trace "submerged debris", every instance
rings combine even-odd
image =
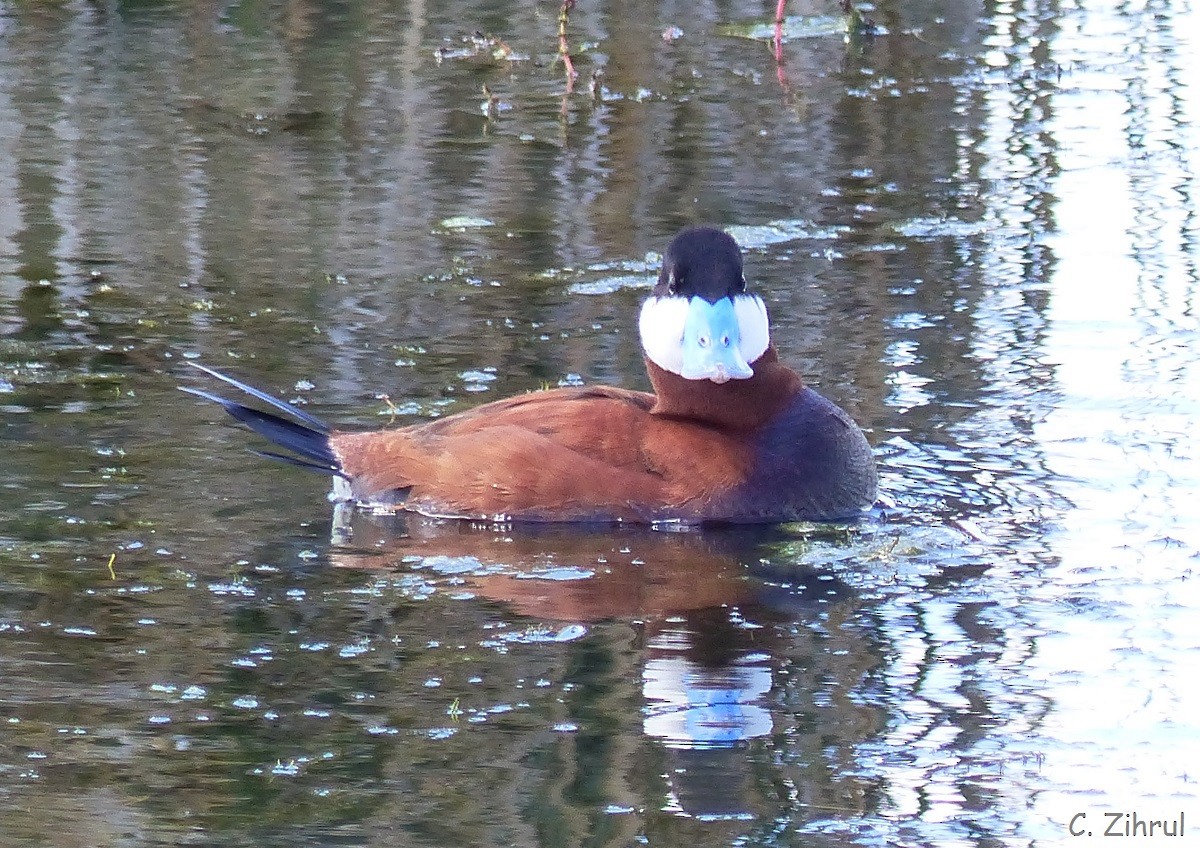
[[[205,102],[197,104],[194,108],[201,117],[213,121],[217,126],[253,137],[264,137],[280,132],[306,132],[314,130],[326,120],[326,113],[318,110],[261,110],[234,112],[220,105]]]
[[[863,15],[860,9],[855,6],[851,0],[841,0],[841,9],[847,20],[847,33],[849,38],[870,38],[887,34],[886,29],[877,23],[872,18]]]

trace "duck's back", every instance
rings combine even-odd
[[[746,457],[720,433],[652,415],[653,394],[599,387],[537,392],[489,404],[460,415],[414,427],[381,432],[333,434],[330,441],[350,482],[353,499],[365,504],[394,505],[426,514],[470,518],[546,521],[652,521],[680,510],[703,493],[726,489],[745,473]]]

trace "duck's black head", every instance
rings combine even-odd
[[[748,293],[739,245],[728,233],[711,227],[691,227],[680,232],[667,247],[658,281],[640,313],[639,328],[645,354],[659,367],[690,380],[710,380],[717,384],[753,376],[753,364],[769,347],[769,330],[765,306],[758,296]]]
[[[735,240],[724,231],[709,227],[692,227],[682,230],[670,243],[664,255],[663,264],[653,295],[657,297],[672,296],[690,297],[698,296],[713,304],[723,297],[731,297],[746,291],[741,252]]]

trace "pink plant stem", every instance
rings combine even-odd
[[[786,0],[778,0],[776,8],[774,38],[774,54],[777,64],[782,65],[783,61],[782,42],[784,16],[786,4]]]

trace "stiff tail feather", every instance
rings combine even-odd
[[[252,407],[203,390],[187,387],[179,387],[183,391],[219,404],[229,415],[291,454],[285,454],[268,451],[252,451],[258,455],[339,477],[345,476],[329,442],[330,428],[324,422],[295,406],[215,370],[194,362],[187,363],[207,374],[228,384],[283,413],[287,417]]]

